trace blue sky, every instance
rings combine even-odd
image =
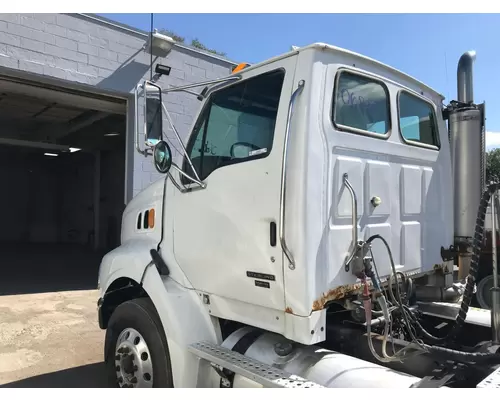
[[[237,62],[257,62],[290,50],[291,45],[301,46],[315,42],[324,42],[367,55],[401,70],[423,81],[443,94],[448,100],[456,98],[456,68],[459,57],[467,50],[476,50],[477,56],[475,67],[474,98],[477,103],[486,101],[488,138],[487,147],[500,146],[500,53],[499,49],[500,31],[500,14],[311,14],[154,14],[154,27],[169,29],[186,38],[187,42],[196,37],[207,46],[227,53],[227,57]],[[111,19],[149,31],[150,25],[150,14],[100,14]]]

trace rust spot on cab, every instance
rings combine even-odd
[[[293,314],[293,309],[292,311],[291,307],[286,307],[285,312],[285,313],[292,314]]]
[[[323,309],[328,302],[341,299],[360,290],[362,287],[362,283],[357,283],[353,284],[343,285],[330,290],[326,293],[325,293],[318,299],[314,301],[312,307],[312,311],[317,311]],[[371,281],[368,285],[371,286]]]

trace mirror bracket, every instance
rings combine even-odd
[[[200,188],[205,189],[207,184],[192,177],[187,174],[172,161],[172,153],[170,147],[166,141],[160,140],[154,147],[154,163],[156,170],[160,173],[164,174],[168,174],[174,185],[179,190],[184,193],[192,190],[193,189],[182,188],[174,179],[170,171],[172,167],[187,178],[199,185]]]
[[[193,173],[194,178],[184,172],[180,167],[174,166],[174,167],[179,173],[183,175],[194,183],[198,184],[203,190],[206,186],[206,183],[203,183],[200,178],[184,145],[176,128],[166,107],[162,102],[162,106],[168,121],[175,135],[177,140],[181,147],[183,155],[186,159]]]
[[[165,105],[162,100],[162,87],[149,80],[145,80],[136,86],[135,95],[135,128],[136,150],[142,155],[146,157],[151,154],[154,158],[154,162],[156,170],[161,173],[167,173],[176,187],[182,192],[192,191],[191,187],[182,189],[179,184],[174,179],[170,171],[171,167],[202,189],[206,188],[207,184],[201,180],[182,141],[180,136]],[[163,112],[176,137],[176,138],[182,149],[181,153],[186,159],[192,172],[193,176],[185,172],[174,163],[172,161],[172,155],[171,150],[167,143],[163,140]],[[160,112],[160,116],[155,115],[153,121],[148,121],[148,86],[154,88],[150,93],[157,92],[157,104]],[[139,121],[139,92],[141,89],[144,99],[144,131],[143,135],[145,148],[141,149],[140,142]],[[163,159],[159,157],[158,151],[168,153],[169,160],[168,167],[159,165],[158,162],[163,162]],[[156,130],[158,138],[154,137],[152,138],[148,129],[149,125],[154,123],[158,124]]]

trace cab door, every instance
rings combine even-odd
[[[200,178],[207,185],[203,190],[178,173],[173,176],[187,188],[188,192],[176,191],[171,209],[174,214],[174,253],[178,263],[195,289],[212,294],[212,315],[249,321],[260,312],[260,318],[276,324],[276,310],[284,311],[284,302],[282,253],[277,236],[280,211],[281,169],[284,139],[290,95],[292,91],[296,57],[292,56],[243,73],[243,79],[213,92],[206,101],[196,122],[187,145],[187,151]],[[183,171],[192,175],[188,163],[184,159]]]

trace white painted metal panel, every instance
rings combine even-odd
[[[183,193],[177,191],[166,207],[174,212],[174,253],[177,261],[194,287],[198,290],[216,295],[217,305],[212,311],[218,316],[224,317],[228,316],[258,326],[264,325],[268,328],[282,330],[284,325],[284,305],[283,260],[278,238],[276,247],[270,246],[270,223],[274,221],[279,224],[281,177],[281,164],[289,98],[292,88],[296,58],[288,58],[265,66],[261,70],[248,73],[249,77],[282,68],[286,71],[277,117],[272,150],[266,158],[226,166],[216,169],[205,179],[206,189]],[[247,271],[275,276],[273,280],[266,280],[268,288],[256,285],[256,279],[247,276]],[[234,309],[245,310],[244,315],[235,315]],[[262,317],[271,315],[271,319]]]
[[[300,52],[296,80],[303,79],[307,82],[299,103],[303,105],[295,116],[296,133],[291,144],[294,166],[290,175],[290,197],[298,197],[291,201],[287,210],[287,233],[291,250],[298,263],[294,271],[285,269],[286,301],[296,315],[308,316],[344,287],[360,281],[344,269],[352,238],[352,215],[351,198],[341,178],[345,172],[358,198],[358,227],[360,239],[366,239],[374,234],[381,234],[389,243],[397,270],[405,272],[431,271],[435,264],[442,263],[440,248],[453,244],[452,207],[438,208],[437,204],[451,204],[451,165],[446,127],[440,116],[441,99],[438,94],[422,87],[428,101],[434,102],[440,131],[441,150],[420,147],[406,143],[399,132],[397,98],[398,92],[406,86],[414,88],[416,83],[369,62],[352,56],[323,52],[316,52],[312,49]],[[361,71],[384,81],[390,97],[390,122],[392,127],[386,135],[366,135],[340,130],[332,122],[332,105],[334,94],[335,78],[339,68]],[[377,267],[383,280],[391,271],[387,250],[380,240],[373,241],[373,251]],[[370,202],[375,195],[381,199],[381,204],[375,208]]]

